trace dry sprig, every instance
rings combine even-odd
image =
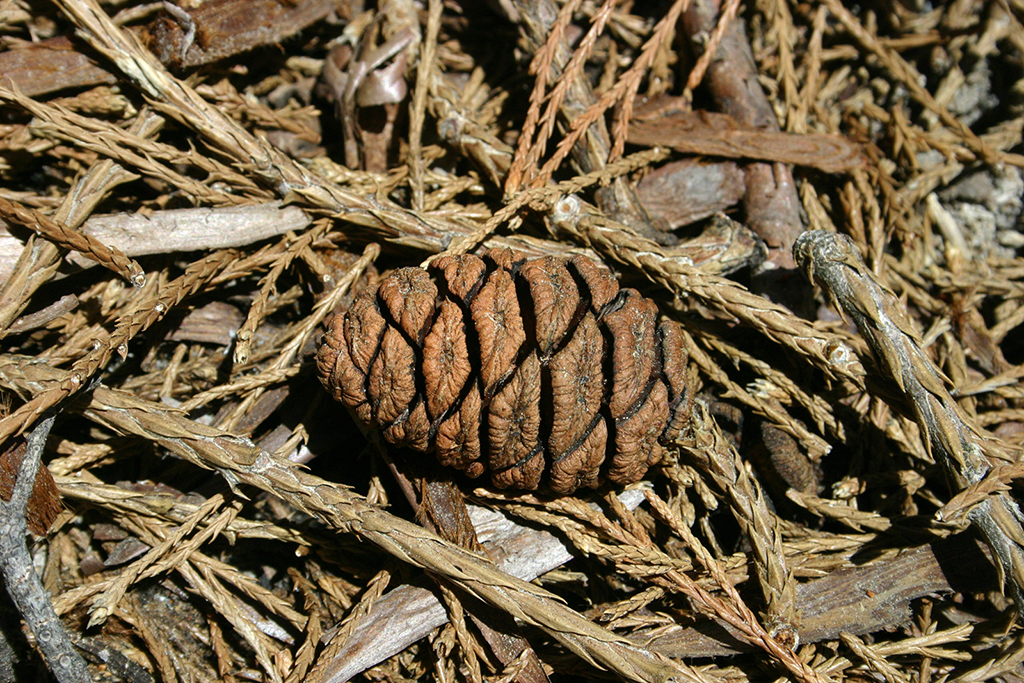
[[[855,322],[861,334],[865,336],[881,366],[910,402],[930,452],[940,464],[957,492],[982,481],[991,468],[1010,458],[994,438],[983,436],[952,398],[943,376],[920,347],[918,334],[900,309],[896,296],[881,284],[866,267],[851,239],[838,233],[815,231],[803,234],[795,247],[796,257],[810,278],[824,288],[839,308]],[[1013,595],[1019,612],[1024,612],[1024,514],[1004,488],[977,499],[966,517],[977,527],[994,553],[1001,576]]]
[[[705,406],[699,404],[694,407],[690,431],[694,437],[692,445],[684,442],[683,448],[697,469],[706,477],[713,488],[726,499],[743,532],[751,544],[754,570],[766,602],[765,625],[771,636],[785,647],[795,650],[799,642],[799,617],[796,606],[796,582],[787,564],[782,542],[781,526],[775,515],[768,507],[765,496],[758,483],[748,472],[738,453],[729,444]]]
[[[34,230],[56,245],[77,251],[116,273],[138,288],[145,284],[145,276],[139,264],[131,260],[115,247],[106,246],[84,233],[73,230],[56,222],[39,212],[0,198],[0,216]]]

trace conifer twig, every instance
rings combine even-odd
[[[960,409],[947,388],[945,378],[921,348],[919,336],[901,310],[897,296],[878,281],[864,263],[852,239],[846,235],[820,230],[806,233],[799,238],[794,248],[795,258],[811,280],[820,285],[837,305],[856,325],[869,344],[880,365],[910,402],[916,420],[931,454],[943,467],[955,494],[981,482],[998,461],[1007,459],[994,440],[983,437]],[[1008,583],[1019,613],[1024,615],[1024,514],[1006,490],[993,490],[989,496],[977,499],[966,516],[979,531],[992,550],[1004,585]]]
[[[697,403],[692,413],[691,431],[694,441],[681,444],[699,471],[704,474],[719,493],[725,496],[736,519],[751,545],[755,574],[766,600],[766,627],[772,636],[785,646],[795,649],[798,643],[795,581],[786,563],[778,520],[774,513],[769,510],[761,487],[748,473],[737,451],[728,443],[720,429],[703,404]]]
[[[87,234],[73,229],[52,219],[38,211],[0,198],[0,215],[5,219],[25,226],[36,231],[59,246],[76,251],[113,271],[135,286],[140,288],[145,282],[145,274],[140,265],[115,247],[108,247]]]

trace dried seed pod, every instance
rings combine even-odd
[[[436,454],[440,461],[476,478],[488,470],[494,486],[536,490],[544,480],[556,494],[597,485],[603,475],[619,485],[636,481],[661,459],[663,446],[686,429],[691,396],[685,378],[687,355],[677,323],[659,319],[656,305],[632,289],[620,289],[614,277],[586,258],[566,260],[550,257],[528,260],[509,249],[491,251],[483,258],[471,255],[436,258],[429,273],[419,268],[402,268],[385,277],[377,291],[360,296],[345,314],[332,318],[317,355],[320,378],[332,395],[394,444]]]

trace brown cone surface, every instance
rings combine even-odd
[[[690,397],[685,378],[687,355],[677,323],[658,319],[657,306],[634,290],[620,288],[612,275],[584,257],[527,259],[510,250],[494,250],[482,258],[471,255],[437,258],[428,272],[419,268],[402,268],[388,275],[377,290],[360,297],[345,314],[332,318],[317,355],[320,378],[332,395],[393,444],[436,454],[440,462],[476,477],[489,470],[494,486],[536,490],[544,482],[557,494],[597,485],[603,476],[620,485],[637,481],[662,457],[662,446],[685,430]]]

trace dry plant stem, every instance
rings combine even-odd
[[[248,391],[246,396],[223,422],[221,426],[230,426],[238,419],[249,412],[267,386],[298,374],[299,369],[293,361],[329,313],[334,310],[353,285],[364,273],[366,269],[380,255],[380,247],[375,243],[366,246],[361,256],[328,294],[317,303],[311,313],[297,326],[291,338],[283,347],[277,357],[263,367],[258,374],[241,377],[238,380],[195,395],[181,406],[183,410],[192,410],[217,397],[230,396],[239,390]]]
[[[867,339],[879,363],[911,402],[915,418],[932,455],[942,466],[956,493],[982,481],[998,460],[1007,460],[997,442],[983,437],[978,429],[972,425],[949,393],[943,377],[919,345],[919,337],[900,309],[896,295],[879,283],[863,262],[852,240],[847,236],[825,231],[816,231],[803,235],[795,247],[795,257],[809,277],[824,289]],[[1004,584],[1009,583],[1018,613],[1024,615],[1024,515],[1007,490],[999,490],[981,500],[967,513],[967,517],[978,529],[992,550]]]
[[[281,683],[282,679],[274,663],[270,649],[270,639],[258,629],[254,623],[231,601],[230,594],[215,576],[208,572],[201,571],[186,561],[178,566],[177,570],[193,590],[213,607],[233,628],[237,635],[253,648],[256,660],[266,677],[270,683]]]
[[[817,460],[831,451],[831,445],[824,439],[793,420],[784,407],[740,386],[731,379],[724,369],[697,345],[688,332],[684,332],[691,358],[709,378],[725,386],[729,392],[729,397],[737,399],[799,441],[812,459]],[[698,338],[703,345],[721,350],[722,343],[710,335],[700,334]],[[725,356],[732,359],[728,352],[739,350],[726,345]],[[740,355],[738,360],[748,360]]]
[[[44,326],[55,319],[77,308],[80,302],[77,296],[73,294],[68,294],[35,313],[23,316],[14,321],[8,329],[8,334],[17,334],[37,329]],[[5,276],[0,272],[0,280]]]
[[[520,0],[514,3],[520,16],[521,24],[535,50],[543,44],[549,69],[548,80],[558,83],[556,88],[562,96],[558,109],[559,118],[568,126],[596,102],[596,98],[583,70],[586,55],[594,40],[585,41],[574,56],[563,31],[551,32],[559,11],[553,0]],[[599,206],[606,215],[627,225],[648,238],[655,239],[661,234],[653,226],[636,193],[635,188],[628,178],[621,176],[614,179],[608,187],[598,189],[595,194]],[[604,119],[599,117],[588,128],[582,138],[572,149],[573,159],[581,174],[603,170],[610,160],[611,143]],[[551,126],[541,128],[546,138],[535,143],[534,148],[542,148],[553,131]],[[611,11],[612,3],[606,2],[601,10],[601,17],[606,20]],[[596,36],[596,30],[604,24],[596,22],[591,32]],[[550,106],[559,102],[555,99]]]
[[[425,119],[430,83],[437,75],[431,72],[436,68],[435,64],[437,40],[443,6],[442,0],[429,0],[427,25],[421,46],[421,53],[417,68],[416,84],[410,111],[409,138],[409,161],[410,183],[412,190],[412,205],[415,210],[422,211],[424,204],[424,173],[426,164],[422,151],[422,131]]]
[[[797,38],[797,32],[787,4],[774,0],[761,10],[771,22],[771,26],[767,32],[768,39],[778,45],[778,79],[781,83],[784,97],[784,125],[787,130],[792,130],[793,126],[790,120],[792,113],[796,111],[799,105],[798,80],[795,70],[793,51]]]
[[[746,224],[769,245],[769,255],[766,264],[779,269],[790,269],[794,267],[791,250],[795,239],[804,229],[799,212],[800,206],[791,169],[785,164],[754,163],[745,167],[747,191],[744,200]],[[758,81],[758,73],[742,20],[730,22],[709,66],[705,82],[723,111],[737,120],[741,125],[757,129],[780,130],[774,111]],[[684,15],[687,33],[691,36],[714,30],[719,12],[719,0],[696,0]]]
[[[351,609],[338,630],[318,657],[306,683],[335,683],[348,680],[352,675],[337,672],[338,663],[346,661],[340,656],[344,651],[349,639],[359,632],[358,628],[367,615],[371,612],[390,582],[391,574],[388,570],[382,570],[371,579],[359,601]]]
[[[726,498],[741,529],[750,542],[755,575],[760,585],[766,601],[766,626],[773,638],[794,649],[798,641],[797,636],[796,587],[794,578],[786,563],[778,520],[773,512],[768,509],[763,492],[755,480],[750,477],[738,453],[723,436],[720,429],[703,404],[698,403],[692,412],[691,433],[694,441],[680,444],[698,470],[708,478],[713,488]]]
[[[840,635],[840,639],[856,656],[864,661],[869,671],[881,676],[888,683],[910,683],[908,678],[904,676],[890,663],[875,653],[865,644],[863,640],[851,634],[844,633]]]
[[[734,20],[740,4],[737,0],[728,0],[725,9],[719,15],[714,29],[707,38],[707,42],[703,47],[703,52],[698,58],[687,78],[683,96],[692,101],[692,92],[703,80],[709,64],[714,57],[726,31]],[[698,5],[696,2],[690,11],[694,12],[698,11]]]
[[[676,23],[688,4],[690,0],[676,0],[655,27],[651,37],[643,46],[640,54],[634,61],[630,69],[619,78],[615,85],[604,93],[599,100],[570,122],[568,134],[561,140],[552,156],[541,168],[537,179],[533,181],[534,186],[546,182],[561,165],[572,149],[580,140],[592,124],[601,118],[607,110],[617,103],[623,103],[623,112],[611,152],[611,158],[616,159],[621,155],[625,140],[633,100],[643,77],[659,51],[659,47],[673,34]]]
[[[874,512],[860,510],[851,506],[847,502],[821,498],[813,494],[804,492],[791,488],[786,493],[787,498],[813,513],[823,517],[837,520],[855,531],[860,532],[865,528],[878,532],[886,531],[892,528],[893,524],[891,519]]]
[[[86,683],[92,679],[85,661],[75,649],[67,633],[55,612],[49,596],[33,566],[32,560],[25,543],[26,532],[25,507],[33,486],[45,442],[55,418],[51,416],[42,420],[27,437],[27,449],[20,466],[15,487],[8,502],[0,501],[0,564],[6,588],[19,613],[25,621],[50,671],[60,683]]]
[[[273,640],[292,643],[292,637],[280,625],[260,614],[225,587],[225,583],[273,613],[281,614],[279,606],[283,601],[253,579],[245,576],[230,566],[211,559],[196,550],[201,543],[218,534],[240,508],[240,503],[236,503],[223,511],[195,536],[176,548],[172,557],[165,558],[165,564],[179,573],[198,594],[208,601],[217,614],[223,616],[254,650],[258,661],[270,681],[281,681],[280,673],[273,662],[274,652],[279,646]],[[158,527],[152,527],[126,519],[120,524],[156,551],[164,544],[166,532]],[[306,618],[286,607],[286,611],[295,617],[291,624],[299,630],[304,626]],[[119,577],[113,583],[125,585],[134,577]],[[180,529],[170,535],[180,535]]]
[[[843,424],[834,417],[832,404],[819,394],[808,394],[787,374],[715,335],[696,329],[699,341],[725,358],[733,359],[747,365],[775,390],[784,392],[789,397],[781,402],[787,404],[794,400],[809,413],[821,433],[828,432],[841,441],[845,441],[846,436]],[[742,399],[758,411],[775,422],[777,426],[795,438],[808,453],[812,460],[816,460],[831,451],[831,445],[821,437],[812,433],[797,421],[792,419],[782,405],[773,404],[773,396],[763,396],[761,392],[749,393],[737,386],[729,388],[734,391],[738,389],[748,396]]]
[[[510,196],[532,181],[536,171],[535,167],[547,147],[556,119],[553,113],[564,96],[564,92],[571,82],[568,78],[551,90],[550,96],[545,96],[552,73],[551,65],[556,56],[554,51],[559,45],[559,39],[572,21],[573,15],[580,5],[580,0],[574,0],[564,4],[554,23],[549,26],[544,37],[533,46],[534,55],[528,72],[535,77],[530,97],[530,107],[523,124],[516,151],[506,166],[507,174],[503,184],[506,196]],[[593,24],[580,44],[588,49],[597,32],[607,19],[606,2],[600,14],[594,18]],[[544,117],[541,133],[536,133],[542,117],[541,110],[544,100],[548,99],[548,115]],[[576,69],[586,50],[581,50],[571,65],[571,69]],[[511,4],[515,0],[509,0],[510,8],[518,21],[522,20],[518,12]]]
[[[797,589],[798,607],[801,613],[800,641],[807,643],[836,639],[841,632],[864,634],[911,619],[910,602],[924,596],[970,586],[977,589],[989,584],[983,568],[975,565],[986,561],[972,540],[964,544],[959,538],[903,552],[897,557],[835,571],[819,579],[800,584]],[[346,680],[401,651],[444,623],[447,616],[435,596],[427,590],[406,584],[383,596],[378,603],[352,630],[354,634],[337,653],[330,681]],[[499,564],[505,572],[529,581],[572,558],[566,543],[548,531],[518,525],[504,514],[470,504],[470,514],[486,547],[502,556]],[[722,641],[690,628],[667,630],[656,627],[654,634],[642,631],[631,637],[636,643],[675,659],[736,654],[736,636]],[[634,509],[643,494],[633,488],[618,495],[627,509]],[[949,566],[957,570],[954,578],[947,578],[942,571]],[[976,558],[975,563],[963,562],[966,556]],[[857,586],[862,590],[851,592],[849,586]]]
[[[582,203],[570,196],[559,201],[551,215],[553,225],[610,260],[634,267],[681,298],[692,297],[704,305],[732,316],[749,325],[771,339],[792,349],[831,376],[848,380],[858,387],[863,387],[864,370],[847,341],[838,335],[820,331],[782,307],[763,298],[728,279],[707,274],[679,259],[673,259],[658,245],[640,237],[625,227],[594,215],[584,213]]]
[[[410,501],[419,522],[446,540],[472,551],[488,556],[475,531],[464,496],[448,471],[435,478],[432,474],[419,479],[420,498],[418,504],[415,495]],[[520,632],[515,623],[503,613],[481,603],[462,604],[463,594],[441,582],[442,594],[447,604],[458,603],[472,620],[498,660],[504,666],[525,654],[529,662],[517,680],[521,683],[547,683],[548,679],[533,648]],[[399,472],[389,460],[393,472]],[[454,624],[457,620],[450,616],[448,620]]]
[[[41,413],[82,389],[92,376],[107,364],[114,353],[127,354],[127,343],[136,335],[160,320],[166,313],[188,296],[197,291],[238,258],[232,251],[222,251],[213,254],[190,265],[184,274],[164,287],[154,296],[138,303],[131,311],[116,320],[114,332],[102,341],[96,340],[92,350],[73,364],[70,370],[56,383],[44,392],[37,393],[9,415],[0,420],[0,444],[13,435],[19,433]]]
[[[58,474],[55,479],[63,499],[78,499],[103,508],[116,516],[155,517],[170,524],[185,525],[201,506],[179,500],[167,493],[130,491],[117,486],[85,481],[78,477]],[[226,528],[226,533],[235,534],[238,538],[274,540],[306,546],[310,543],[297,531],[279,527],[269,522],[257,521],[235,517]],[[59,611],[64,614],[71,606]],[[62,604],[67,604],[61,597]]]
[[[798,603],[802,619],[801,642],[810,643],[837,639],[841,633],[864,634],[911,621],[911,603],[921,597],[958,590],[976,590],[995,585],[994,572],[987,572],[986,559],[974,541],[962,536],[904,551],[893,557],[834,571],[821,578],[799,584],[797,588]],[[638,633],[633,637],[655,651],[674,657],[717,656],[736,652],[735,643],[711,639],[699,629],[681,628],[662,633]],[[945,573],[953,569],[951,577]]]
[[[13,273],[0,289],[0,337],[4,336],[8,327],[23,309],[34,292],[54,275],[60,256],[60,250],[50,242],[39,242],[33,236],[25,247]],[[54,217],[58,221],[73,229],[80,227],[99,203],[111,189],[136,177],[110,160],[103,160],[96,163],[78,180],[66,195]],[[139,114],[130,131],[142,137],[154,136],[163,125],[163,119],[147,111]]]
[[[729,114],[684,110],[679,103],[684,99],[667,97],[649,102],[631,124],[628,133],[628,141],[635,144],[668,146],[677,151],[692,155],[702,155],[810,166],[832,174],[862,168],[865,162],[860,146],[839,135],[811,134],[796,134],[773,130],[744,128]]]
[[[656,515],[666,522],[672,530],[682,538],[697,560],[709,573],[711,577],[724,593],[724,598],[712,594],[683,573],[673,569],[665,573],[665,580],[655,577],[660,584],[671,589],[679,590],[691,599],[696,608],[720,619],[730,626],[748,642],[762,649],[777,663],[804,683],[824,683],[830,680],[813,669],[797,655],[791,647],[796,641],[791,637],[785,645],[782,638],[778,640],[762,626],[742,598],[720,564],[694,536],[689,527],[675,514],[667,504],[651,491],[645,491],[646,497]],[[790,631],[789,636],[796,636]]]
[[[439,583],[438,588],[449,614],[449,622],[442,630],[442,634],[446,631],[454,632],[455,642],[458,646],[461,664],[460,668],[464,670],[468,683],[483,683],[478,653],[482,651],[482,646],[474,634],[469,631],[466,619],[467,613],[461,601],[453,590],[444,583]]]
[[[32,129],[35,134],[64,140],[130,167],[169,184],[207,203],[231,205],[249,202],[244,194],[222,191],[176,170],[171,166],[183,161],[252,195],[264,194],[252,179],[239,173],[230,166],[208,156],[183,151],[168,144],[151,140],[95,117],[85,116],[51,104],[38,102],[0,85],[0,99],[15,103],[38,118]],[[150,113],[162,123],[162,118]]]
[[[263,321],[271,299],[277,296],[276,282],[292,262],[297,257],[316,240],[323,236],[329,226],[324,222],[316,227],[305,232],[298,239],[290,235],[286,239],[287,249],[275,262],[268,273],[260,280],[260,292],[251,305],[245,321],[238,332],[233,359],[236,367],[248,362],[254,335],[258,327]],[[357,272],[362,272],[366,265],[357,268]]]
[[[309,215],[297,206],[284,206],[280,201],[239,206],[203,207],[157,211],[147,214],[116,214],[91,216],[82,227],[82,231],[111,246],[119,248],[128,256],[221,249],[242,247],[289,232],[300,232],[312,224]],[[88,267],[91,263],[72,255],[68,260],[77,266]]]
[[[315,661],[316,652],[320,648],[323,635],[323,620],[325,616],[315,595],[312,585],[304,579],[297,570],[292,570],[288,573],[295,581],[304,595],[304,609],[310,615],[304,633],[304,640],[295,653],[293,666],[284,683],[301,683],[308,680],[307,675]]]
[[[154,546],[141,558],[133,563],[100,595],[92,601],[92,612],[89,620],[88,627],[96,626],[104,622],[116,609],[120,600],[127,591],[142,575],[144,571],[152,566],[173,548],[181,543],[194,529],[202,521],[223,504],[223,497],[218,494],[207,501],[187,520],[170,534],[159,544]],[[152,575],[159,573],[159,569],[150,573]]]
[[[439,132],[447,130],[456,141],[485,171],[494,182],[504,187],[507,203],[473,232],[455,241],[446,251],[451,254],[465,254],[473,249],[503,223],[510,221],[515,228],[517,215],[524,206],[542,204],[544,199],[554,196],[549,186],[551,173],[538,177],[535,167],[553,131],[560,107],[570,87],[587,85],[572,76],[584,65],[584,58],[606,17],[611,4],[606,2],[576,54],[568,64],[566,73],[550,94],[542,127],[537,140],[533,140],[548,79],[555,72],[552,64],[560,48],[565,47],[560,38],[579,1],[566,3],[553,25],[550,21],[546,32],[542,27],[544,21],[529,23],[541,37],[533,59],[532,71],[536,71],[536,78],[531,96],[531,103],[516,152],[512,153],[500,142],[472,123],[472,113],[466,111],[450,86],[435,81],[435,91],[440,94],[435,101],[435,108],[446,114],[447,122],[438,123]],[[603,156],[595,169],[569,182],[584,182],[584,187],[599,183],[618,184],[622,169],[613,173]],[[554,7],[544,1],[539,12],[549,19]],[[521,190],[527,179],[531,189]]]
[[[710,578],[699,582],[687,574],[692,568],[688,561],[675,558],[656,548],[650,548],[631,534],[574,498],[562,498],[547,502],[544,507],[552,511],[512,504],[506,507],[512,512],[523,517],[555,526],[565,533],[580,550],[614,563],[619,570],[672,592],[681,593],[689,598],[698,611],[731,627],[733,636],[766,652],[778,663],[803,681],[826,681],[797,657],[793,651],[774,639],[761,625],[734,588],[734,580],[693,536],[688,527],[664,502],[650,491],[645,489],[644,494],[657,514],[700,556],[701,564],[710,572]],[[606,544],[589,533],[581,531],[579,523],[553,513],[555,508],[597,527],[614,539],[614,544]],[[726,593],[724,598],[710,591],[717,587]]]
[[[218,470],[232,486],[251,485],[279,497],[335,529],[356,534],[403,561],[436,574],[475,597],[530,625],[540,628],[590,664],[614,672],[628,681],[663,682],[673,678],[698,683],[708,683],[699,673],[680,663],[672,663],[627,644],[624,640],[580,616],[548,592],[503,573],[488,560],[445,541],[417,525],[394,516],[368,503],[363,497],[298,469],[295,464],[259,449],[250,440],[197,423],[165,409],[161,404],[139,399],[130,393],[98,386],[90,394],[83,412],[87,417],[119,433],[145,437],[201,468]],[[0,376],[5,386],[35,395],[46,394],[50,385],[66,373],[8,356],[0,365]]]
[[[668,150],[653,148],[604,165],[599,169],[556,184],[549,180],[543,184],[538,180],[535,187],[519,192],[482,224],[467,234],[456,238],[445,251],[450,255],[467,254],[491,235],[497,227],[515,217],[525,206],[548,212],[562,194],[574,193],[595,185],[607,183],[668,157]],[[487,134],[481,127],[473,123],[472,112],[467,111],[457,102],[458,98],[449,86],[434,82],[438,93],[433,102],[433,106],[443,119],[438,125],[439,132],[468,156],[498,185],[511,183],[509,166],[516,160],[503,143]],[[680,256],[689,256],[689,252],[683,247]]]
[[[431,106],[439,120],[438,132],[468,157],[498,186],[503,184],[513,153],[473,121],[473,113],[462,107],[458,96],[449,85],[435,82],[435,91]],[[525,191],[477,230],[454,243],[447,251],[451,254],[466,253],[486,238],[499,224],[524,206],[536,203],[548,211],[560,197],[655,164],[669,157],[665,149],[654,149],[633,154],[606,165],[602,172],[589,173],[571,180]],[[736,223],[729,221],[707,229],[699,236],[667,248],[666,255],[671,258],[688,259],[701,270],[711,274],[724,274],[761,261],[764,255],[763,245],[750,231]],[[511,236],[507,241],[490,239],[486,246],[509,246],[533,256],[542,255],[563,255],[567,250],[563,242],[553,242],[541,249],[523,243],[524,236]]]
[[[130,259],[118,249],[107,246],[86,234],[53,220],[36,210],[0,198],[0,217],[33,230],[57,246],[76,251],[114,272],[137,287],[141,287],[145,282],[145,275],[138,263]]]
[[[952,683],[982,683],[993,679],[1004,674],[1012,674],[1020,670],[1020,666],[1024,660],[1024,638],[1018,636],[1009,647],[1005,649],[1006,654],[975,669],[967,672],[956,678],[952,679]]]
[[[306,624],[306,616],[291,608],[289,604],[253,579],[230,566],[197,550],[232,524],[241,505],[237,501],[214,517],[209,519],[210,511],[221,499],[213,503],[208,502],[202,506],[206,524],[197,534],[183,541],[185,535],[192,532],[195,525],[199,520],[198,516],[187,519],[179,527],[172,529],[129,517],[119,519],[120,525],[151,547],[150,551],[127,567],[124,572],[93,584],[86,584],[63,594],[54,601],[54,607],[59,614],[65,614],[96,593],[103,592],[94,602],[104,603],[106,599],[122,603],[111,609],[110,613],[124,607],[123,601],[129,588],[140,580],[156,576],[190,563],[205,573],[223,578],[229,582],[240,592],[268,611],[273,618],[264,617],[248,606],[242,608],[263,634],[287,641],[290,637],[274,618],[279,618],[299,630]],[[101,604],[100,610],[106,611],[106,607]]]

